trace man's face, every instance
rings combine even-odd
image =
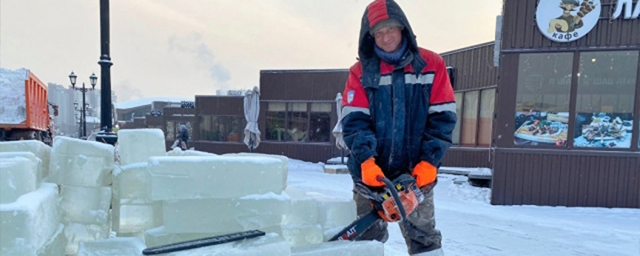
[[[386,52],[393,52],[399,49],[402,41],[401,28],[396,26],[389,26],[379,29],[374,32],[374,36],[376,44],[378,47]]]

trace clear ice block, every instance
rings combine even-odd
[[[147,247],[152,247],[193,240],[202,238],[223,235],[230,233],[184,233],[171,233],[167,232],[163,225],[157,228],[151,229],[146,231],[144,235]],[[272,226],[274,227],[261,228],[260,231],[267,233],[271,233],[282,234],[282,228],[279,226]]]
[[[157,156],[166,156],[166,151],[165,138],[161,129],[131,129],[129,130],[122,130],[118,131],[118,144],[120,160],[121,165],[125,165],[142,162],[147,162],[150,157]]]
[[[352,199],[338,198],[326,196],[318,193],[308,192],[310,193],[306,193],[316,199],[318,208],[318,216],[319,224],[322,226],[324,230],[346,226],[354,221],[357,217],[356,207],[355,203]]]
[[[306,225],[304,226],[282,226],[282,236],[289,242],[291,247],[297,247],[306,246],[323,243],[324,237],[322,227],[319,225]]]
[[[35,255],[38,249],[45,245],[59,227],[60,221],[58,206],[58,188],[56,184],[46,183],[42,183],[39,189],[19,197],[17,201],[9,204],[0,204],[0,255],[22,256],[23,255]]]
[[[352,256],[384,256],[384,244],[377,241],[358,241],[354,242],[350,241],[337,241],[335,242],[330,242],[314,245],[296,248],[292,249],[292,256],[325,256],[329,255]]]
[[[188,156],[218,156],[218,155],[211,153],[194,150],[186,150],[184,151],[177,147],[172,150],[167,152],[166,155],[169,156],[179,157]]]
[[[47,145],[40,141],[34,140],[27,140],[23,141],[4,142],[0,143],[0,152],[30,152],[42,161],[42,168],[43,178],[47,177],[49,173],[49,168],[51,148]]]
[[[149,181],[150,177],[147,170],[148,162],[143,163],[138,163],[115,168],[113,175],[113,183],[112,187],[114,196],[114,201],[117,199],[149,199]]]
[[[289,208],[289,212],[285,216],[283,224],[291,226],[310,225],[314,225],[318,223],[318,208],[316,200],[312,197],[305,194],[305,192],[299,190],[291,187],[287,187],[285,191],[291,198],[291,204]]]
[[[36,190],[38,181],[37,167],[35,163],[26,158],[18,157],[12,158],[0,158],[0,204],[5,204],[14,202],[21,196],[25,194]]]
[[[65,223],[65,228],[64,233],[67,240],[66,253],[68,255],[75,255],[78,251],[78,246],[80,242],[86,242],[98,240],[105,239],[109,238],[110,232],[110,223],[106,225],[84,224],[71,222],[69,223]]]
[[[162,201],[155,201],[123,199],[118,202],[114,202],[112,213],[113,217],[112,222],[112,229],[120,236],[123,234],[141,234],[147,230],[158,227],[163,225],[163,216]]]
[[[146,248],[144,243],[141,239],[137,238],[110,238],[112,239],[99,240],[88,242],[80,242],[79,248],[77,256],[142,256],[142,251]]]
[[[281,155],[262,154],[260,153],[248,153],[244,152],[242,153],[233,153],[223,155],[225,156],[243,156],[264,157],[268,157],[280,160],[281,162],[281,168],[286,171],[284,176],[282,177],[284,178],[283,182],[286,186],[287,183],[287,179],[288,175],[287,176],[289,163],[289,158],[285,156]]]
[[[11,158],[20,157],[25,158],[32,162],[36,165],[36,170],[37,184],[38,188],[40,184],[44,177],[42,160],[35,156],[33,153],[29,152],[0,152],[0,162]]]
[[[282,169],[281,161],[267,157],[238,157],[218,156],[216,157],[153,157],[149,159],[150,187],[150,196],[152,200],[164,200],[206,198],[234,198],[252,194],[261,194],[271,192],[280,194],[287,185],[283,183],[286,170]]]
[[[62,212],[63,221],[68,222],[73,222],[87,224],[105,225],[109,220],[109,213],[111,202],[111,187],[93,187],[71,186],[62,186],[61,195],[62,199],[60,205]]]
[[[191,250],[184,251],[167,254],[166,256],[204,256],[202,255],[211,256],[254,256],[258,255],[263,256],[289,256],[291,252],[288,242],[280,236],[274,233],[270,233],[265,236],[246,240],[228,243]]]
[[[64,235],[64,225],[60,223],[57,230],[47,243],[37,251],[37,256],[56,256],[61,255],[59,256],[65,255],[65,250],[67,241]]]
[[[102,143],[81,140],[58,136],[54,141],[49,168],[52,176],[49,180],[60,184],[78,186],[111,186],[111,173],[114,167],[114,151],[113,146]]]
[[[229,233],[275,226],[282,225],[284,215],[288,212],[288,207],[290,203],[289,197],[285,194],[277,195],[271,192],[263,195],[251,195],[236,199],[202,199],[176,200],[164,201],[163,206],[164,226],[167,231],[173,233]]]

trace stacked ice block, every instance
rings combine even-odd
[[[61,250],[66,244],[65,238],[61,235],[63,227],[60,223],[58,187],[54,184],[48,183],[42,183],[38,189],[24,194],[11,203],[6,203],[0,204],[0,255],[23,256],[63,255],[65,251]],[[20,186],[21,182],[17,182],[14,184]],[[5,167],[0,167],[1,171]],[[7,161],[4,158],[2,162]]]
[[[62,220],[65,225],[64,233],[68,241],[65,254],[76,254],[80,242],[109,238],[111,227],[110,209],[111,205],[111,177],[114,166],[114,147],[106,144],[63,137],[56,137],[51,152],[50,170],[52,177],[61,187],[61,198]]]
[[[29,152],[33,154],[33,155],[40,160],[42,173],[42,178],[46,178],[49,173],[49,168],[51,148],[45,144],[39,141],[33,140],[29,140],[25,141],[5,142],[0,143],[0,152],[8,152],[12,153],[21,152]]]
[[[147,169],[149,157],[166,156],[164,133],[159,129],[136,129],[134,130],[122,130],[118,132],[119,141],[117,150],[120,157],[120,165],[116,167],[113,173],[112,200],[113,210],[112,208],[113,218],[112,227],[114,232],[119,236],[144,238],[145,231],[162,225],[162,201],[153,202],[148,195],[149,185],[149,178]]]
[[[77,256],[142,256],[142,250],[146,249],[142,240],[138,238],[113,238],[113,239],[85,242],[80,243],[78,252]]]

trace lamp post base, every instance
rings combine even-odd
[[[96,141],[112,145],[115,145],[118,139],[117,134],[113,132],[108,132],[100,131],[96,136]]]

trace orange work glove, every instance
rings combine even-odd
[[[381,187],[385,185],[383,182],[377,180],[377,177],[385,177],[380,167],[375,163],[375,158],[371,157],[361,164],[361,174],[363,183],[371,187]]]
[[[437,168],[429,163],[425,161],[421,161],[420,163],[415,166],[412,172],[412,177],[413,175],[416,179],[416,184],[418,187],[422,187],[429,184],[433,183],[436,180],[437,176]]]

